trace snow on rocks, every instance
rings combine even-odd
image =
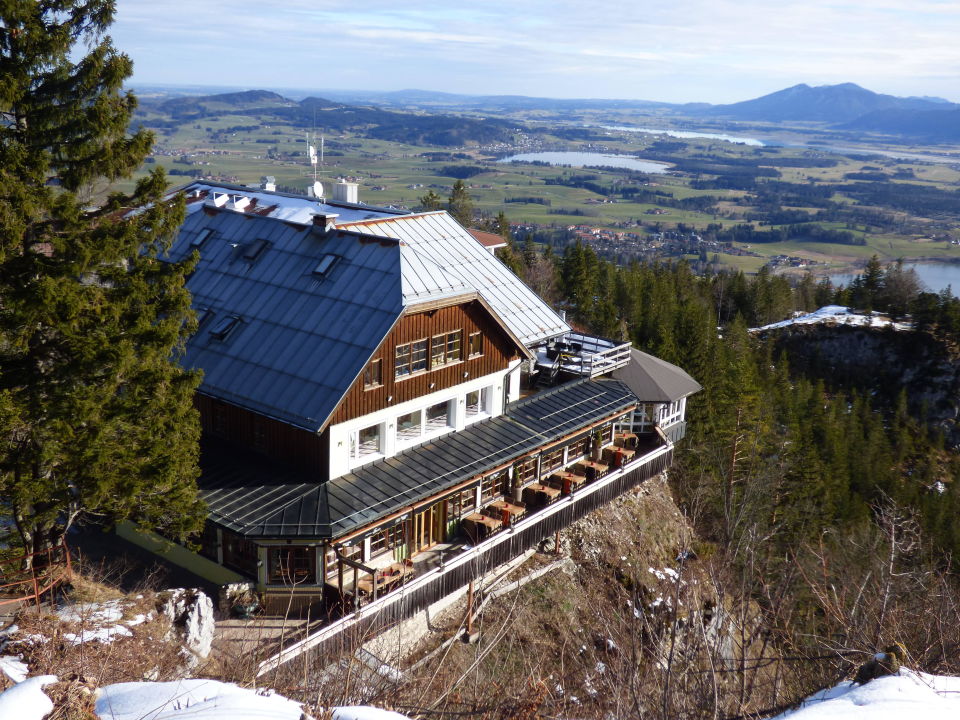
[[[790,319],[755,328],[751,328],[749,332],[756,333],[788,327],[794,325],[810,325],[821,324],[879,328],[892,327],[897,330],[909,330],[913,326],[909,323],[896,323],[888,317],[877,312],[867,314],[855,312],[849,308],[844,306],[830,305],[809,313],[798,312]]]
[[[184,654],[190,668],[196,667],[199,661],[208,657],[213,643],[215,626],[212,600],[204,593],[197,589],[185,589],[179,588],[166,591],[158,596],[158,609],[171,623],[171,633],[180,634],[184,650]]]
[[[954,720],[960,716],[960,678],[930,675],[902,668],[897,674],[878,678],[861,686],[849,681],[811,695],[797,708],[777,716],[771,720],[901,720],[905,717],[922,717],[926,720]]]

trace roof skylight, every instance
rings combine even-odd
[[[268,241],[264,239],[256,239],[244,247],[242,254],[243,259],[249,262],[254,262],[264,251],[269,245]]]
[[[339,256],[331,254],[327,254],[322,256],[312,271],[312,274],[317,277],[322,278],[326,277],[340,258]]]
[[[206,239],[212,235],[213,231],[211,228],[203,228],[198,232],[190,242],[190,246],[194,248],[198,248],[202,246]]]
[[[240,323],[242,319],[238,316],[228,316],[221,319],[213,326],[209,332],[212,337],[218,340],[224,340]]]

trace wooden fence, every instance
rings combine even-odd
[[[518,556],[535,545],[643,482],[661,473],[672,464],[673,445],[663,445],[553,504],[516,522],[513,526],[494,535],[419,576],[398,589],[319,629],[307,637],[293,643],[259,665],[257,678],[310,651],[317,659],[334,658],[346,649],[354,647],[423,610],[444,597],[461,589],[498,566]]]

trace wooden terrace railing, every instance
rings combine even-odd
[[[290,645],[259,665],[257,678],[306,652],[313,652],[319,657],[335,654],[350,645],[349,640],[367,639],[408,618],[446,596],[463,588],[470,582],[526,551],[545,539],[641,483],[666,470],[672,463],[673,445],[665,443],[561,499],[515,522],[507,529],[496,533],[444,562],[440,566],[410,580],[399,588],[320,628],[309,636]]]

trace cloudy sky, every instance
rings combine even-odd
[[[272,0],[254,3],[243,0],[119,0],[113,39],[135,62],[134,82],[267,88],[396,90],[410,88],[477,94],[517,94],[556,97],[600,97],[724,103],[747,99],[802,82],[814,85],[852,81],[876,91],[900,95],[936,95],[960,102],[960,3],[956,0],[674,0],[614,0],[603,3],[587,0]]]

